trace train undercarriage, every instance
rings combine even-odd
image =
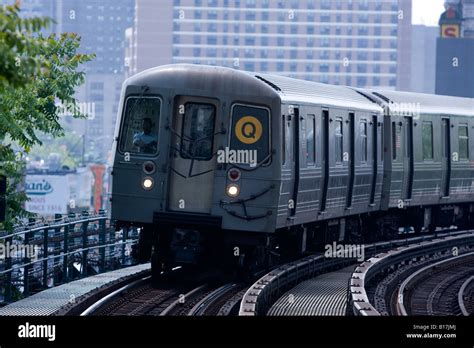
[[[180,228],[169,225],[155,225],[151,224],[142,226],[138,244],[134,249],[133,255],[141,263],[151,261],[153,277],[158,278],[160,274],[177,266],[206,268],[207,267],[221,268],[240,277],[270,268],[282,262],[286,262],[306,253],[322,251],[327,244],[334,243],[369,244],[375,242],[406,238],[407,234],[412,235],[434,233],[439,229],[456,228],[460,230],[472,228],[474,224],[473,218],[474,204],[456,204],[441,206],[413,207],[405,209],[391,209],[386,211],[287,227],[270,234],[235,231],[224,231],[217,228],[203,228],[199,226],[187,226]]]

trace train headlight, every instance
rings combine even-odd
[[[240,191],[240,189],[238,185],[236,184],[231,184],[227,186],[226,192],[228,196],[233,197],[237,197],[239,195]]]
[[[143,179],[142,183],[142,187],[146,190],[151,190],[153,188],[154,184],[153,178],[147,177]]]

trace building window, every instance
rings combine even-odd
[[[335,122],[335,159],[336,163],[342,163],[343,161],[343,123],[342,119],[337,119]]]
[[[468,126],[465,124],[461,124],[463,125],[459,125],[458,129],[459,135],[459,158],[462,159],[469,159],[469,143],[468,130]]]
[[[432,122],[423,122],[422,129],[422,138],[423,154],[423,158],[424,160],[429,159],[433,159],[433,131]]]

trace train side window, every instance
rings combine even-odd
[[[215,106],[211,104],[195,103],[185,103],[185,111],[182,129],[182,133],[183,137],[181,143],[181,157],[188,159],[193,158],[199,160],[210,160],[213,155],[213,138],[215,123],[215,117],[216,111]]]
[[[282,131],[282,165],[285,165],[286,163],[286,116],[284,115],[282,115],[282,125],[281,123]]]
[[[392,156],[393,160],[396,160],[397,156],[396,143],[396,126],[395,122],[392,122],[392,129],[391,127],[392,133],[391,131],[392,139]]]
[[[306,133],[307,155],[307,165],[314,165],[315,163],[315,115],[311,114],[309,114],[306,119]]]
[[[380,133],[380,161],[383,162],[384,158],[384,152],[385,148],[384,141],[384,127],[382,123],[382,127]]]
[[[466,124],[461,124],[458,126],[459,144],[459,158],[465,160],[469,159],[469,144],[468,129],[468,125]]]
[[[367,162],[367,150],[368,152],[367,145],[367,120],[363,119],[365,120],[361,120],[360,125],[361,148],[361,161],[363,162]]]
[[[161,101],[158,97],[128,97],[124,109],[124,117],[120,140],[120,152],[125,153],[138,154],[148,156],[157,154],[158,148],[158,133],[160,117]]]
[[[343,123],[342,119],[338,118],[335,122],[335,157],[336,163],[342,163],[343,161]]]
[[[253,159],[256,155],[257,164],[267,161],[270,157],[270,113],[268,108],[238,104],[234,104],[232,108],[231,130],[230,139],[230,148],[237,151],[241,151],[249,157]]]
[[[396,160],[398,155],[397,152],[397,148],[401,146],[401,139],[402,127],[400,124],[396,124],[396,122],[392,122],[392,155],[393,160]]]
[[[428,159],[429,160],[433,159],[433,127],[432,122],[426,121],[424,121],[422,125],[422,138],[423,158],[424,160]]]

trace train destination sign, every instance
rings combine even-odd
[[[253,144],[257,142],[261,138],[262,134],[262,125],[260,121],[256,118],[252,116],[243,116],[237,123],[235,127],[235,132],[236,136],[242,143],[249,144]]]

